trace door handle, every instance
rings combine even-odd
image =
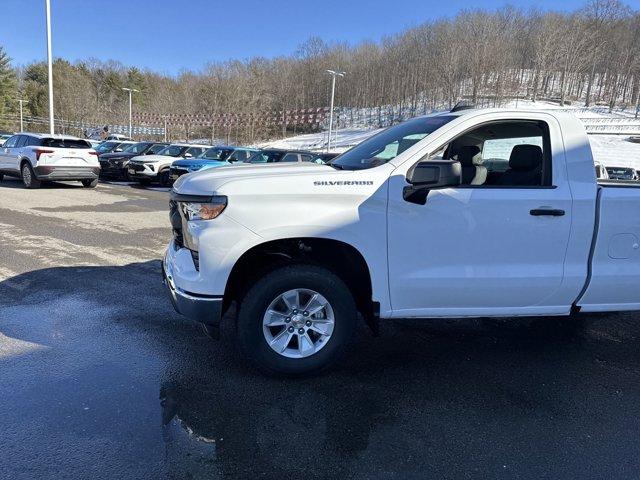
[[[565,211],[561,209],[537,208],[539,209],[534,209],[530,210],[530,214],[533,216],[563,216],[565,215]]]

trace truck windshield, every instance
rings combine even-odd
[[[338,169],[351,170],[358,170],[372,168],[386,163],[391,160],[423,138],[457,117],[456,115],[438,115],[436,116],[416,118],[389,128],[359,144],[331,161],[330,165]]]

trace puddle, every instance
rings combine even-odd
[[[212,478],[212,472],[216,458],[216,440],[204,437],[195,433],[178,415],[174,415],[168,422],[163,424],[162,431],[166,454],[165,458],[170,478]]]

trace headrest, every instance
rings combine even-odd
[[[527,144],[514,146],[510,155],[509,164],[510,169],[520,171],[529,171],[537,169],[542,164],[543,156],[542,150],[539,146]]]
[[[467,167],[481,165],[483,164],[483,160],[481,155],[479,155],[481,151],[478,146],[462,146],[459,150],[457,158],[463,167]]]

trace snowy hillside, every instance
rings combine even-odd
[[[600,107],[585,108],[581,107],[562,107],[549,103],[518,100],[512,102],[506,107],[510,108],[525,109],[556,110],[561,109],[575,114],[584,124],[590,134],[589,136],[595,159],[606,166],[627,166],[640,170],[640,144],[629,141],[630,135],[640,134],[640,120],[635,119],[632,112],[616,111],[609,113],[607,109]],[[301,135],[279,140],[270,141],[260,145],[263,147],[325,151],[327,147],[328,132]],[[354,146],[383,129],[351,128],[345,128],[334,131],[331,151],[340,153]]]

